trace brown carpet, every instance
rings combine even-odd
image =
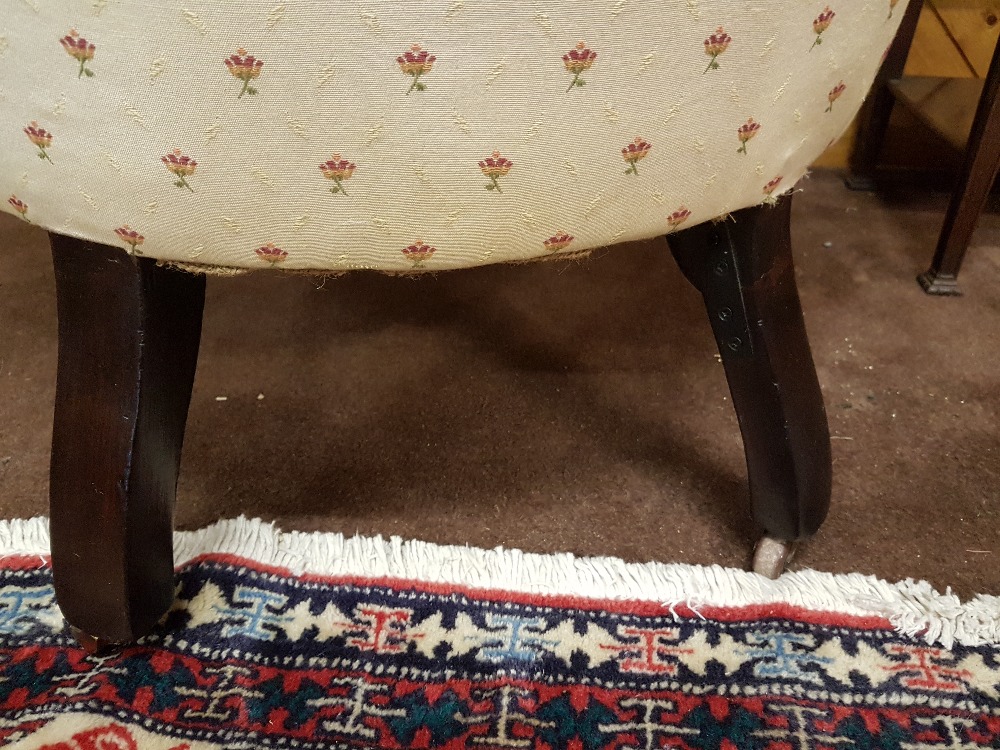
[[[683,280],[662,240],[599,251],[585,262],[489,268],[415,279],[360,274],[325,282],[263,274],[209,281],[202,352],[189,423],[179,495],[178,528],[191,528],[240,513],[276,521],[287,529],[393,534],[443,543],[513,546],[528,550],[743,566],[753,543],[741,442],[700,298]],[[794,566],[925,579],[963,594],[1000,592],[1000,215],[985,215],[963,272],[963,299],[927,298],[913,279],[930,261],[946,195],[881,196],[848,192],[834,173],[816,173],[796,198],[793,230],[802,296],[834,438],[834,504],[828,523],[799,556]],[[56,335],[52,274],[45,234],[0,214],[0,517],[45,514]]]

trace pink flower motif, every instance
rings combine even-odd
[[[192,192],[194,192],[186,178],[194,174],[198,165],[196,161],[190,157],[182,153],[180,149],[174,149],[173,152],[162,157],[161,160],[169,171],[179,178],[173,184],[178,187],[185,187]]]
[[[572,88],[584,86],[586,82],[580,77],[582,73],[590,69],[596,60],[597,53],[588,49],[584,41],[579,41],[575,48],[562,57],[566,70],[575,75],[566,91],[569,92]]]
[[[28,209],[28,205],[12,194],[8,199],[8,202],[21,217],[27,222],[26,215]]]
[[[273,266],[283,261],[288,257],[288,253],[270,242],[254,250],[259,258]]]
[[[563,231],[559,231],[557,234],[545,240],[543,244],[544,244],[545,249],[553,253],[564,249],[570,245],[574,240],[574,237]]]
[[[833,107],[833,103],[842,95],[846,88],[846,84],[841,80],[828,94],[828,106],[825,111],[827,112],[831,112]]]
[[[343,185],[343,181],[349,179],[353,174],[356,168],[356,164],[348,160],[342,159],[341,154],[337,153],[332,155],[331,159],[318,166],[325,178],[333,181],[334,185],[330,188],[330,192],[334,194],[340,193],[346,196],[346,191]]]
[[[260,76],[264,62],[247,53],[245,49],[239,48],[236,53],[225,59],[224,62],[230,74],[235,78],[243,82],[243,86],[237,98],[241,98],[245,94],[256,95],[258,90],[250,86],[250,82]]]
[[[507,175],[513,166],[513,162],[501,156],[500,151],[494,151],[491,156],[478,163],[481,172],[490,179],[490,183],[485,185],[485,189],[490,190],[495,190],[499,193],[503,193],[497,178]]]
[[[739,127],[737,133],[742,146],[738,149],[738,153],[742,153],[747,154],[747,143],[757,135],[760,130],[761,125],[755,121],[751,116],[747,122]]]
[[[621,149],[623,158],[629,166],[626,170],[624,174],[634,174],[638,177],[637,163],[647,157],[651,149],[651,144],[642,138],[637,136],[632,143]]]
[[[716,58],[727,50],[732,41],[732,37],[725,32],[723,27],[719,26],[715,32],[705,39],[704,44],[706,54],[711,57],[710,63],[703,73],[707,73],[710,69],[719,69],[719,65]]]
[[[671,230],[671,231],[675,230],[691,216],[691,212],[686,207],[681,206],[667,217],[667,222]]]
[[[137,248],[144,243],[145,238],[127,224],[113,230],[124,243],[130,245],[134,254],[142,254]]]
[[[51,145],[53,138],[52,134],[43,128],[39,127],[37,121],[32,121],[29,125],[24,128],[23,131],[31,142],[39,148],[39,158],[47,160],[51,163],[53,162],[47,153],[46,149]]]
[[[817,16],[813,23],[813,27],[816,37],[810,49],[822,43],[822,35],[827,29],[836,15],[834,11],[827,5],[822,12]]]
[[[415,243],[409,246],[402,251],[405,257],[413,262],[415,268],[420,267],[422,263],[431,258],[436,251],[436,248],[430,246],[418,239]]]
[[[413,44],[411,49],[397,58],[397,62],[402,72],[412,77],[413,81],[407,91],[407,96],[412,90],[423,91],[427,88],[420,78],[431,71],[437,56],[431,55],[418,44]]]
[[[83,76],[94,77],[94,72],[86,67],[86,63],[93,59],[96,49],[95,45],[89,42],[78,33],[76,29],[72,29],[67,36],[60,39],[60,43],[68,54],[79,62],[79,67],[78,78]]]
[[[774,197],[773,193],[781,183],[784,177],[780,175],[772,179],[767,183],[764,186],[762,190],[765,196],[765,203],[772,204],[777,203],[777,199]]]

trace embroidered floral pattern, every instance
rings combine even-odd
[[[343,182],[352,176],[356,168],[356,164],[342,158],[340,153],[334,153],[331,159],[318,166],[325,178],[331,180],[334,184],[330,189],[330,193],[347,195]]]
[[[71,29],[69,34],[60,39],[60,43],[64,49],[68,54],[79,62],[78,78],[85,76],[90,77],[94,76],[93,71],[86,67],[87,62],[93,59],[97,47],[81,36],[76,29]]]
[[[652,147],[653,146],[642,138],[637,136],[633,141],[621,150],[623,158],[629,166],[625,171],[625,174],[634,174],[638,176],[637,163],[647,157]]]
[[[822,44],[822,35],[829,27],[836,14],[829,6],[826,6],[813,22],[813,27],[816,37],[809,51],[816,46]]]
[[[782,181],[783,176],[779,175],[774,178],[764,185],[762,191],[765,196],[764,202],[772,205],[777,203],[777,199],[773,194]]]
[[[828,106],[825,111],[827,112],[831,112],[833,107],[833,103],[841,96],[846,89],[846,84],[841,80],[828,94]]]
[[[564,231],[559,231],[557,234],[545,240],[543,244],[546,250],[552,252],[556,252],[564,249],[570,245],[575,238]]]
[[[667,221],[668,225],[672,231],[677,229],[682,224],[690,218],[691,214],[690,210],[683,206],[681,206],[667,217]]]
[[[409,260],[413,262],[414,268],[420,267],[424,262],[431,258],[436,251],[436,248],[430,246],[418,239],[415,243],[409,246],[402,251],[403,255]]]
[[[119,227],[114,230],[122,242],[130,246],[134,254],[142,254],[137,248],[144,243],[145,238],[127,224]]]
[[[757,135],[762,125],[754,121],[753,117],[750,117],[747,122],[739,127],[737,132],[738,138],[741,143],[741,147],[736,151],[739,153],[747,154],[747,143]]]
[[[38,125],[37,121],[33,121],[22,130],[31,142],[38,147],[39,151],[38,157],[53,163],[46,150],[50,147],[53,139],[53,135],[43,128]]]
[[[12,194],[8,199],[8,202],[21,217],[23,219],[27,222],[26,214],[28,210],[28,205]]]
[[[397,62],[402,72],[412,77],[412,82],[406,93],[407,95],[412,91],[424,91],[427,86],[419,79],[431,71],[436,60],[436,56],[431,55],[418,44],[414,44],[411,49],[397,58]]]
[[[174,149],[173,152],[162,157],[161,160],[169,171],[179,179],[172,184],[178,187],[186,187],[189,191],[194,192],[186,178],[191,176],[195,173],[198,163],[189,156],[182,154],[181,149]]]
[[[288,253],[282,249],[269,242],[255,250],[256,255],[262,260],[272,265],[282,262],[288,257]]]
[[[562,57],[566,70],[573,74],[573,78],[566,91],[568,92],[575,87],[583,87],[587,82],[581,78],[581,74],[591,68],[596,60],[597,53],[587,48],[585,41],[579,41],[575,48]]]
[[[732,37],[723,30],[725,29],[721,26],[704,41],[705,53],[711,57],[710,61],[704,72],[706,74],[709,70],[721,68],[716,59],[727,50],[732,41]]]
[[[513,166],[513,162],[501,156],[500,151],[494,151],[491,156],[478,163],[481,172],[491,180],[485,185],[485,189],[490,190],[496,190],[499,194],[503,192],[498,181],[499,177],[506,176]]]
[[[224,63],[232,76],[243,83],[237,98],[241,98],[244,94],[255,95],[259,92],[249,84],[259,77],[264,63],[248,53],[245,49],[239,48],[236,53],[225,59]]]

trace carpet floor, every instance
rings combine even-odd
[[[202,351],[188,426],[176,519],[182,530],[241,514],[277,521],[283,528],[398,535],[445,544],[504,545],[534,551],[743,566],[753,541],[741,442],[701,300],[680,275],[662,240],[599,251],[583,262],[488,268],[416,279],[360,274],[321,282],[263,274],[209,281]],[[793,232],[802,298],[834,437],[834,503],[829,520],[792,566],[870,573],[893,581],[913,576],[967,596],[1000,591],[1000,215],[984,215],[962,275],[963,299],[927,298],[913,280],[929,263],[947,196],[851,194],[835,174],[817,172],[795,198]],[[0,214],[0,518],[45,515],[56,346],[52,269],[43,232]]]

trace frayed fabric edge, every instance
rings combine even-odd
[[[940,594],[928,582],[909,579],[895,583],[856,573],[834,574],[811,570],[787,572],[775,581],[739,569],[671,563],[630,563],[613,557],[577,557],[568,553],[546,555],[499,547],[490,550],[463,546],[449,546],[392,537],[347,537],[338,533],[283,532],[273,524],[240,516],[193,531],[174,532],[175,564],[179,567],[204,554],[225,554],[288,570],[294,574],[339,577],[391,578],[471,588],[551,596],[567,596],[601,600],[627,600],[657,602],[669,610],[678,606],[731,608],[783,604],[811,611],[887,619],[900,634],[944,647],[1000,644],[1000,597],[982,594],[964,603],[949,590]],[[49,554],[48,518],[0,521],[0,556],[44,556]]]

